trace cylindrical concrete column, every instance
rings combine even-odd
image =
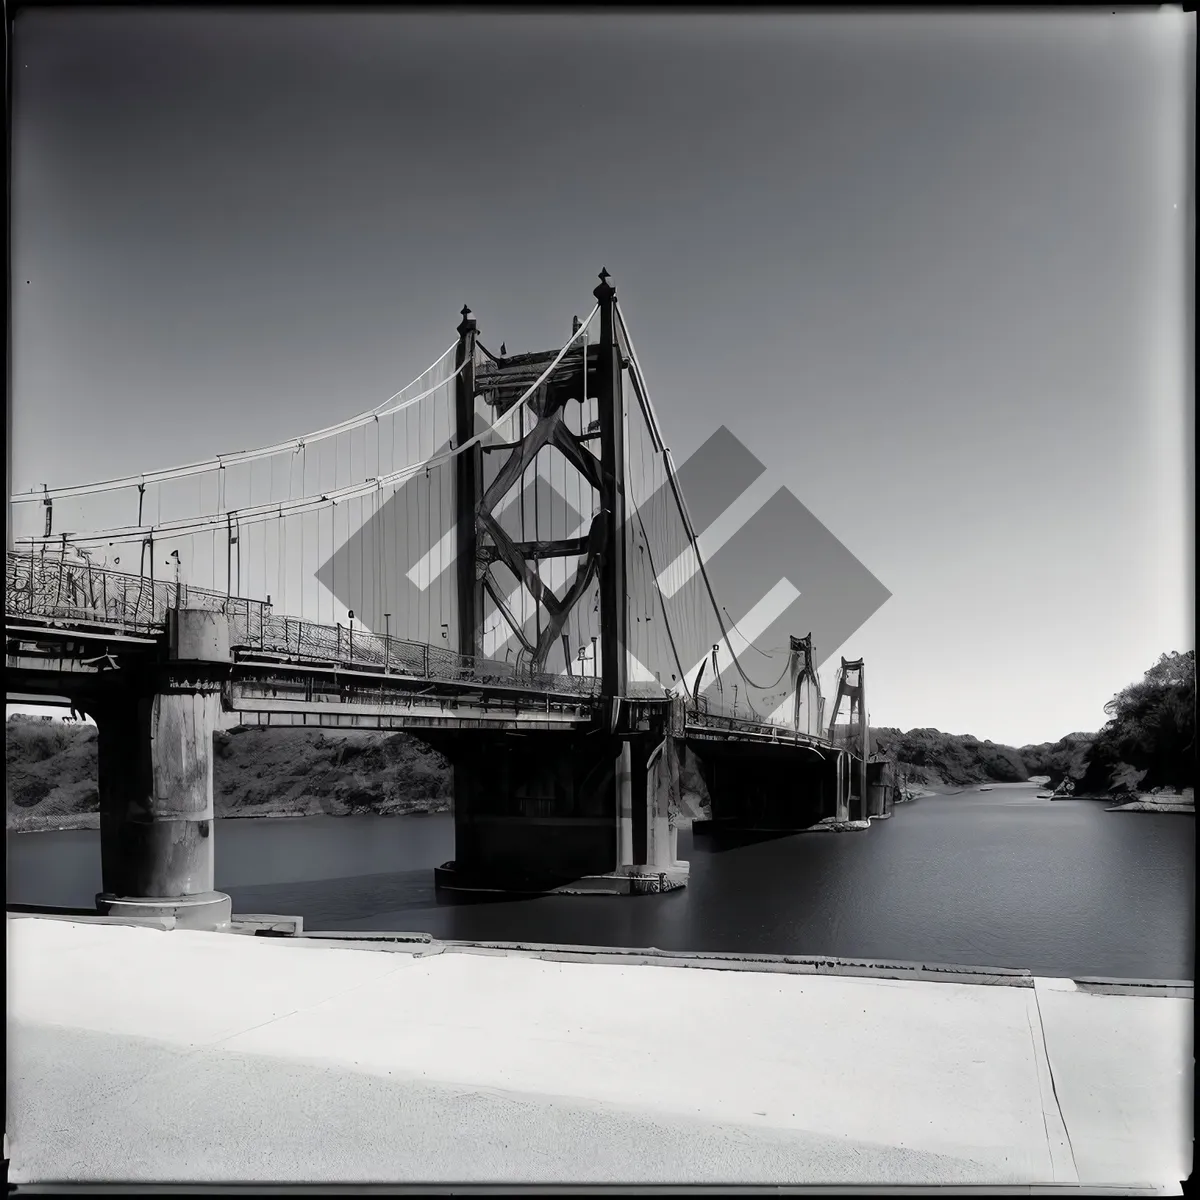
[[[229,656],[228,620],[218,613],[183,611],[172,615],[171,648],[178,659],[186,653],[191,665],[176,660],[158,679],[147,680],[145,689],[115,697],[110,707],[97,712],[103,892],[96,897],[99,910],[109,915],[173,916],[180,927],[226,930],[230,921],[230,898],[214,890],[213,737],[221,721],[220,678],[209,665],[221,654]]]

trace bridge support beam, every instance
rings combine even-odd
[[[227,617],[210,612],[182,611],[173,615],[172,646],[174,661],[139,686],[125,688],[92,707],[98,730],[102,871],[103,891],[96,897],[99,911],[110,916],[172,916],[180,928],[228,930],[231,912],[230,897],[214,890],[213,736],[220,721],[221,655],[229,661]]]

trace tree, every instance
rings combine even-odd
[[[1122,689],[1104,708],[1110,719],[1097,736],[1089,762],[1085,786],[1109,788],[1119,774],[1123,787],[1141,771],[1140,787],[1146,791],[1159,787],[1181,788],[1194,785],[1195,765],[1195,651],[1163,653],[1141,680]]]

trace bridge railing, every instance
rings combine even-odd
[[[409,676],[462,683],[501,684],[550,694],[588,696],[599,690],[599,681],[593,677],[537,674],[513,662],[467,657],[445,648],[340,625],[324,625],[274,613],[267,602],[93,566],[65,556],[10,553],[6,555],[5,608],[7,617],[28,617],[109,625],[132,632],[163,633],[171,610],[181,607],[206,609],[229,616],[231,644],[235,649],[273,653],[296,659],[372,668]]]
[[[788,740],[796,736],[796,732],[789,723],[763,720],[753,716],[741,716],[734,714],[712,711],[707,705],[703,697],[697,704],[689,704],[686,713],[687,723],[696,727],[732,733],[753,734],[757,736]],[[800,737],[806,742],[822,745],[829,745],[826,739],[801,732]]]
[[[155,633],[165,630],[168,612],[179,607],[199,607],[228,614],[239,639],[260,642],[268,606],[265,602],[194,588],[172,580],[153,580],[145,575],[135,575],[56,555],[6,553],[5,602],[6,616],[22,616],[111,625],[135,632]]]
[[[244,645],[291,658],[335,662],[349,667],[360,666],[408,676],[456,682],[509,685],[542,692],[586,696],[598,691],[599,683],[594,678],[536,674],[513,662],[465,656],[446,648],[341,625],[330,626],[269,613],[261,637],[247,641]]]

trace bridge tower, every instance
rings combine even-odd
[[[839,673],[838,686],[828,732],[829,741],[834,741],[842,702],[847,701],[848,734],[845,748],[839,757],[838,819],[867,820],[869,809],[868,762],[871,753],[869,721],[867,713],[865,695],[864,660],[847,661],[843,656]]]
[[[821,694],[819,678],[815,662],[811,632],[803,638],[789,637],[790,650],[789,673],[793,695],[793,711],[792,724],[796,732],[819,736],[824,732],[824,700]]]
[[[456,457],[456,560],[459,652],[473,660],[481,654],[482,579],[477,569],[478,530],[475,514],[479,506],[482,448],[477,444]],[[462,446],[475,435],[475,368],[477,324],[464,304],[458,329],[459,339],[456,351],[455,446]]]
[[[526,404],[533,418],[511,442],[478,445],[458,457],[456,484],[458,629],[460,653],[483,660],[485,600],[510,629],[533,676],[547,671],[547,660],[560,641],[568,676],[571,672],[573,618],[594,582],[598,587],[599,633],[595,667],[600,675],[594,725],[584,736],[535,727],[532,719],[504,733],[430,738],[454,763],[456,859],[437,872],[440,887],[616,892],[655,891],[683,885],[688,865],[675,860],[675,837],[670,825],[670,795],[678,787],[677,756],[666,751],[672,707],[661,688],[631,696],[628,627],[624,365],[617,328],[616,291],[604,269],[594,290],[599,328],[590,345],[578,320],[572,332],[581,336]],[[540,454],[559,454],[591,489],[593,509],[587,533],[580,537],[511,536],[498,520],[501,504]],[[463,308],[457,360],[456,445],[464,445],[477,430],[477,398],[502,416],[555,362],[555,352],[496,356],[484,348],[476,370],[477,326],[468,309]],[[533,600],[535,632],[513,613],[492,566],[505,566]],[[581,560],[569,585],[559,595],[544,582],[542,563],[569,558]],[[569,404],[592,401],[598,418],[586,432],[575,433],[565,417]],[[502,455],[489,483],[484,456]]]
[[[13,483],[12,476],[12,442],[13,438],[12,395],[12,335],[10,322],[8,338],[6,408],[6,554],[12,553],[14,549],[12,494]]]

